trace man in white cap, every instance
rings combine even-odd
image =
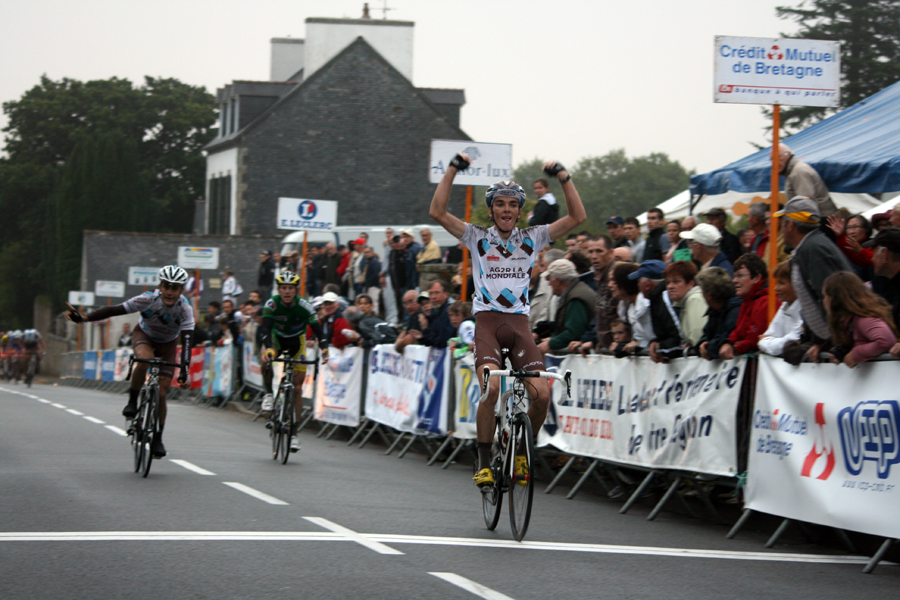
[[[708,223],[697,224],[691,231],[683,231],[679,234],[682,239],[688,240],[692,252],[692,256],[699,269],[710,267],[721,267],[733,276],[733,266],[724,253],[720,249],[722,235],[718,228]]]

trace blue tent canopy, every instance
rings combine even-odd
[[[831,192],[873,194],[900,190],[900,81],[862,101],[792,136],[786,141],[796,156],[816,169]],[[755,192],[769,190],[771,186],[771,146],[709,173],[692,176],[690,182],[691,195],[717,195],[728,191]]]

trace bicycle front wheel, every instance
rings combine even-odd
[[[494,478],[494,484],[488,487],[484,487],[480,490],[482,495],[483,513],[486,529],[493,531],[499,522],[502,506],[503,489],[502,474],[502,458],[498,452],[492,457],[491,466]],[[477,470],[478,466],[478,462],[476,459],[474,468]]]
[[[158,410],[158,390],[155,388],[150,388],[147,392],[146,410],[142,422],[142,445],[144,446],[141,464],[141,472],[144,479],[148,476],[152,462],[153,456],[151,448],[153,439],[157,434]]]
[[[134,454],[134,472],[140,472],[143,461],[144,452],[149,450],[145,445],[143,439],[143,431],[142,426],[147,408],[147,404],[144,390],[141,390],[139,398],[139,414],[131,421],[130,430],[132,438],[131,442]]]
[[[291,389],[285,389],[284,398],[280,421],[280,427],[282,431],[280,454],[281,454],[281,463],[286,465],[290,452],[291,436],[293,428],[294,418],[294,414],[293,395]]]
[[[513,535],[517,541],[521,541],[524,537],[530,521],[532,507],[534,487],[534,443],[531,423],[526,413],[520,413],[513,419],[509,449],[508,471],[509,485],[509,504],[510,522]]]
[[[273,409],[270,416],[271,426],[270,433],[272,444],[272,459],[277,461],[282,445],[283,432],[281,426],[281,419],[283,400],[280,390],[274,401]]]

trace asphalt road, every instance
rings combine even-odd
[[[155,462],[147,480],[135,474],[121,410],[125,397],[62,386],[0,384],[0,599],[112,598],[187,599],[275,598],[454,599],[667,598],[891,598],[897,593],[900,568],[884,563],[871,576],[860,573],[867,559],[791,538],[769,551],[762,546],[771,532],[745,530],[734,540],[725,540],[729,526],[665,511],[652,523],[645,519],[652,505],[641,504],[620,516],[621,502],[587,492],[567,501],[562,488],[546,496],[539,482],[532,523],[524,543],[512,541],[506,508],[495,532],[484,529],[479,494],[470,481],[471,467],[462,463],[443,471],[418,454],[384,456],[384,446],[347,447],[344,441],[317,439],[312,429],[302,432],[303,449],[284,466],[271,460],[267,430],[244,414],[170,402],[166,441],[169,457]]]

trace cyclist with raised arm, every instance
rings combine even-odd
[[[140,313],[139,324],[133,329],[132,344],[135,357],[147,360],[156,357],[171,363],[176,362],[179,336],[182,344],[181,365],[178,382],[182,390],[191,387],[188,377],[193,333],[195,324],[192,306],[182,294],[189,275],[180,266],[168,265],[158,271],[159,284],[158,289],[140,294],[119,305],[99,308],[83,316],[72,307],[67,316],[72,322],[99,321],[112,317],[133,313]],[[166,450],[161,439],[166,419],[166,397],[174,372],[174,367],[161,366],[159,382],[159,432],[153,438],[151,450],[154,457],[159,458],[166,456]],[[128,402],[122,413],[128,419],[134,418],[138,411],[138,399],[149,365],[145,363],[134,363]]]
[[[294,359],[304,359],[306,346],[305,339],[307,327],[311,328],[317,339],[323,364],[328,361],[328,351],[327,342],[312,305],[298,295],[299,275],[291,271],[282,271],[275,279],[278,293],[266,302],[263,309],[261,326],[263,351],[261,358],[264,374],[265,395],[262,404],[262,411],[269,412],[275,407],[272,392],[273,373],[271,368],[267,368],[272,360],[284,352]],[[295,419],[291,434],[290,452],[297,452],[300,448],[299,436],[295,433],[303,407],[301,402],[294,402]],[[295,389],[300,390],[305,376],[306,365],[297,364],[293,366],[293,382]]]
[[[487,190],[485,199],[494,227],[486,228],[464,222],[447,211],[452,184],[457,172],[467,169],[472,161],[463,152],[453,158],[436,190],[431,203],[430,216],[466,245],[473,258],[475,333],[474,353],[477,373],[486,365],[496,369],[504,368],[501,350],[506,348],[513,368],[534,371],[544,371],[543,358],[534,341],[528,324],[530,275],[539,251],[548,244],[564,236],[586,220],[586,214],[580,197],[570,176],[561,164],[551,161],[544,164],[544,172],[559,179],[564,193],[568,214],[552,223],[520,229],[515,227],[525,202],[525,190],[513,181],[500,181]],[[492,439],[495,426],[495,406],[499,391],[499,378],[492,378],[489,384],[487,400],[479,405],[476,419],[479,468],[473,480],[477,486],[492,485],[494,481],[490,468]],[[531,402],[528,412],[535,438],[548,413],[550,395],[549,386],[546,379],[528,379],[527,384]],[[516,456],[516,474],[523,475],[527,466],[524,457]]]

